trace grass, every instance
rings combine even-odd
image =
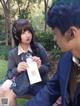
[[[5,60],[0,60],[0,80],[4,79],[4,77],[6,73],[7,69],[7,61]]]
[[[3,80],[7,70],[7,61],[5,60],[1,60],[0,58],[0,82],[2,82],[2,80]],[[17,102],[18,106],[24,106],[24,102],[28,100],[20,98],[17,98]]]

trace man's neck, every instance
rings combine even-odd
[[[72,51],[73,56],[77,58],[80,58],[80,50],[76,50]]]

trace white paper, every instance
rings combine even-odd
[[[37,66],[37,63],[33,61],[27,60],[27,63],[29,67],[27,69],[28,76],[30,81],[30,84],[34,84],[35,83],[43,81],[42,80]]]

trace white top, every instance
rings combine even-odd
[[[23,54],[21,53],[25,53],[29,51],[32,52],[32,50],[29,44],[27,51],[23,50],[23,49],[19,43],[18,48],[18,55]]]
[[[77,64],[77,66],[79,66],[80,68],[80,64],[78,59],[77,58],[73,56],[72,58],[73,62]]]

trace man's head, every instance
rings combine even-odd
[[[67,5],[62,4],[58,5],[60,4],[56,5],[58,4],[54,5],[52,5],[52,6],[49,10],[47,16],[47,20],[46,20],[48,25],[51,27],[55,34],[54,36],[58,45],[61,49],[63,51],[72,51],[74,55],[74,51],[77,51],[75,50],[80,49],[80,42],[79,44],[80,40],[80,28],[79,30],[80,23],[80,19],[79,21],[80,17],[80,13],[79,8],[75,8]]]
[[[70,21],[70,16],[72,11],[70,10],[72,9],[67,6],[65,6],[62,4],[60,5],[53,5],[49,10],[47,16],[47,23],[50,27],[54,29],[56,27],[59,29],[61,29],[59,30],[63,33],[65,33],[65,30],[66,32],[69,28],[71,20]]]

